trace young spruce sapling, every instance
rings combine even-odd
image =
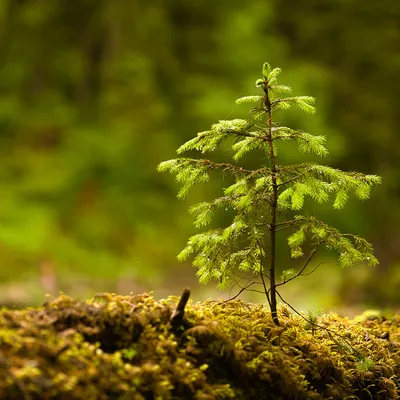
[[[344,234],[313,216],[291,215],[303,208],[305,198],[309,197],[319,203],[327,202],[332,197],[335,210],[343,208],[351,193],[361,200],[367,199],[372,185],[380,183],[380,177],[356,172],[348,172],[311,162],[292,165],[282,165],[278,163],[277,148],[282,141],[292,141],[296,143],[300,152],[312,152],[320,156],[328,155],[324,136],[317,136],[295,129],[279,125],[275,119],[276,111],[289,109],[295,106],[310,114],[315,114],[314,98],[307,96],[289,96],[292,88],[278,83],[277,79],[281,70],[264,63],[262,71],[262,78],[255,81],[262,94],[239,98],[235,104],[252,104],[248,119],[222,120],[212,126],[210,130],[201,132],[177,149],[178,154],[191,150],[197,150],[204,154],[227,142],[233,153],[233,163],[219,163],[207,159],[179,158],[163,162],[158,167],[159,171],[168,171],[176,175],[177,181],[183,184],[178,197],[183,198],[195,183],[208,181],[213,170],[232,176],[235,183],[223,190],[223,195],[210,202],[204,202],[191,207],[190,211],[195,217],[195,226],[199,228],[209,224],[216,209],[232,207],[235,215],[231,224],[225,228],[211,230],[192,236],[178,258],[184,260],[193,255],[193,265],[198,268],[199,281],[205,283],[215,278],[222,288],[229,284],[236,270],[249,272],[259,277],[269,304],[273,321],[278,325],[277,302],[278,287],[303,274],[318,250],[324,247],[337,253],[339,265],[345,267],[362,262],[373,266],[378,263],[370,243],[358,236],[351,234]],[[276,235],[289,230],[288,244],[292,258],[305,258],[298,271],[290,270],[284,271],[279,282],[276,275]],[[244,154],[260,149],[265,154],[258,169],[246,169],[237,164]],[[307,239],[310,243],[309,251],[304,255],[304,245]]]

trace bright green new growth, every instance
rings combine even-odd
[[[206,159],[180,158],[163,162],[158,166],[159,171],[168,171],[176,175],[177,181],[183,184],[178,197],[183,198],[195,183],[208,181],[213,170],[233,176],[235,183],[224,189],[223,195],[211,202],[200,203],[191,207],[190,211],[195,217],[195,226],[199,228],[208,225],[217,209],[232,208],[236,214],[231,225],[225,228],[212,230],[192,236],[178,258],[183,261],[194,254],[193,265],[198,268],[199,281],[203,283],[216,279],[220,288],[226,287],[232,280],[235,271],[251,272],[259,276],[270,306],[274,322],[278,324],[276,295],[281,296],[276,288],[301,275],[305,275],[305,271],[318,249],[324,247],[337,253],[339,264],[344,267],[363,262],[372,266],[378,263],[371,245],[364,239],[351,234],[342,234],[338,230],[315,218],[301,215],[284,219],[285,215],[302,209],[307,196],[320,203],[333,199],[333,208],[342,209],[351,194],[362,200],[368,199],[372,185],[380,183],[381,177],[354,172],[347,172],[310,162],[296,165],[278,165],[277,160],[277,147],[281,141],[295,141],[299,151],[325,156],[329,153],[325,146],[325,137],[312,135],[301,131],[278,125],[274,118],[276,110],[289,110],[294,105],[311,114],[315,113],[314,98],[309,96],[279,97],[292,91],[290,87],[277,84],[277,78],[281,71],[278,67],[273,69],[266,62],[262,69],[263,78],[256,81],[256,86],[262,90],[262,95],[241,97],[235,104],[252,104],[249,119],[222,120],[184,144],[177,150],[178,154],[191,150],[197,150],[204,154],[227,142],[233,152],[233,160],[236,162],[247,153],[256,150],[263,150],[267,163],[252,171],[232,163],[219,163]],[[297,272],[293,270],[284,271],[281,282],[276,281],[276,233],[289,229],[293,232],[287,237],[292,259],[304,256],[303,246],[307,240],[312,244],[304,265]]]

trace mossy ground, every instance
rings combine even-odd
[[[225,303],[209,302],[186,305],[184,325],[178,329],[172,329],[169,320],[178,298],[156,301],[149,295],[120,296],[112,294],[105,294],[86,301],[76,300],[63,295],[39,308],[0,311],[0,399],[134,399],[211,399],[397,399],[400,386],[400,316],[385,320],[377,318],[354,321],[331,314],[318,318],[318,325],[328,327],[331,332],[311,326],[298,316],[292,315],[285,307],[280,310],[281,327],[273,325],[267,308],[238,301]]]

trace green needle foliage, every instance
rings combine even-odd
[[[305,197],[309,197],[321,204],[332,199],[334,209],[343,209],[351,193],[361,200],[368,199],[372,185],[380,183],[381,177],[354,172],[347,172],[310,162],[294,165],[279,165],[277,158],[277,148],[282,141],[295,141],[299,151],[325,156],[329,153],[325,146],[325,137],[312,135],[302,131],[279,125],[275,120],[276,111],[297,107],[310,114],[315,114],[314,98],[307,96],[288,96],[291,91],[290,87],[278,84],[277,79],[281,70],[264,63],[262,71],[263,78],[256,81],[256,85],[261,91],[261,95],[241,97],[235,104],[252,104],[248,119],[223,120],[213,125],[210,130],[198,133],[196,137],[183,144],[177,151],[179,155],[185,151],[198,150],[203,154],[215,150],[217,146],[227,143],[232,151],[234,163],[220,163],[205,159],[179,158],[163,162],[158,167],[159,171],[168,171],[176,175],[176,180],[183,185],[177,197],[183,198],[194,184],[208,181],[213,170],[233,176],[235,183],[224,189],[222,196],[210,202],[204,202],[191,207],[190,211],[195,217],[195,226],[201,228],[210,223],[215,212],[222,208],[232,208],[236,214],[231,224],[225,228],[211,230],[192,236],[178,258],[182,261],[194,255],[193,265],[198,268],[199,281],[205,283],[215,278],[222,289],[231,282],[237,270],[251,273],[259,277],[271,309],[273,321],[278,325],[277,306],[278,287],[299,276],[311,273],[306,270],[319,248],[336,251],[340,266],[347,267],[362,261],[372,266],[378,263],[371,245],[364,239],[355,235],[343,233],[312,216],[298,215],[288,218],[295,211],[303,209]],[[304,263],[298,271],[292,270],[284,271],[279,283],[276,276],[276,233],[289,229],[288,242],[292,258],[305,258]],[[246,153],[261,149],[265,155],[262,159],[263,164],[257,169],[246,169],[236,164]],[[306,241],[310,242],[308,255],[303,254]]]

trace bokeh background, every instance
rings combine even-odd
[[[61,291],[82,298],[97,292],[110,291],[123,294],[153,290],[156,297],[179,294],[184,287],[191,287],[195,300],[230,296],[228,291],[219,294],[212,285],[198,286],[195,269],[189,263],[179,264],[175,257],[195,230],[187,210],[190,204],[217,196],[224,184],[220,181],[196,188],[186,201],[176,200],[177,186],[172,177],[155,172],[159,162],[175,157],[175,148],[216,121],[240,115],[233,102],[238,97],[257,93],[253,82],[259,77],[264,60],[283,69],[282,83],[291,85],[296,93],[317,97],[317,116],[298,113],[282,114],[284,124],[328,137],[329,158],[320,161],[339,168],[382,175],[383,181],[367,202],[350,201],[344,211],[334,211],[330,206],[309,205],[309,210],[342,230],[362,235],[373,243],[381,266],[372,269],[364,265],[345,270],[327,262],[311,276],[294,281],[284,290],[287,299],[300,308],[320,308],[348,313],[368,307],[395,309],[400,306],[399,236],[400,232],[400,50],[400,2],[396,0],[245,0],[113,0],[0,0],[0,304],[18,306],[42,303],[46,293],[55,295]],[[300,159],[294,148],[285,150],[280,162],[296,162]],[[252,301],[266,300],[251,292],[243,296]],[[227,223],[227,216],[221,215],[218,222]],[[288,253],[283,243],[279,252]]]

